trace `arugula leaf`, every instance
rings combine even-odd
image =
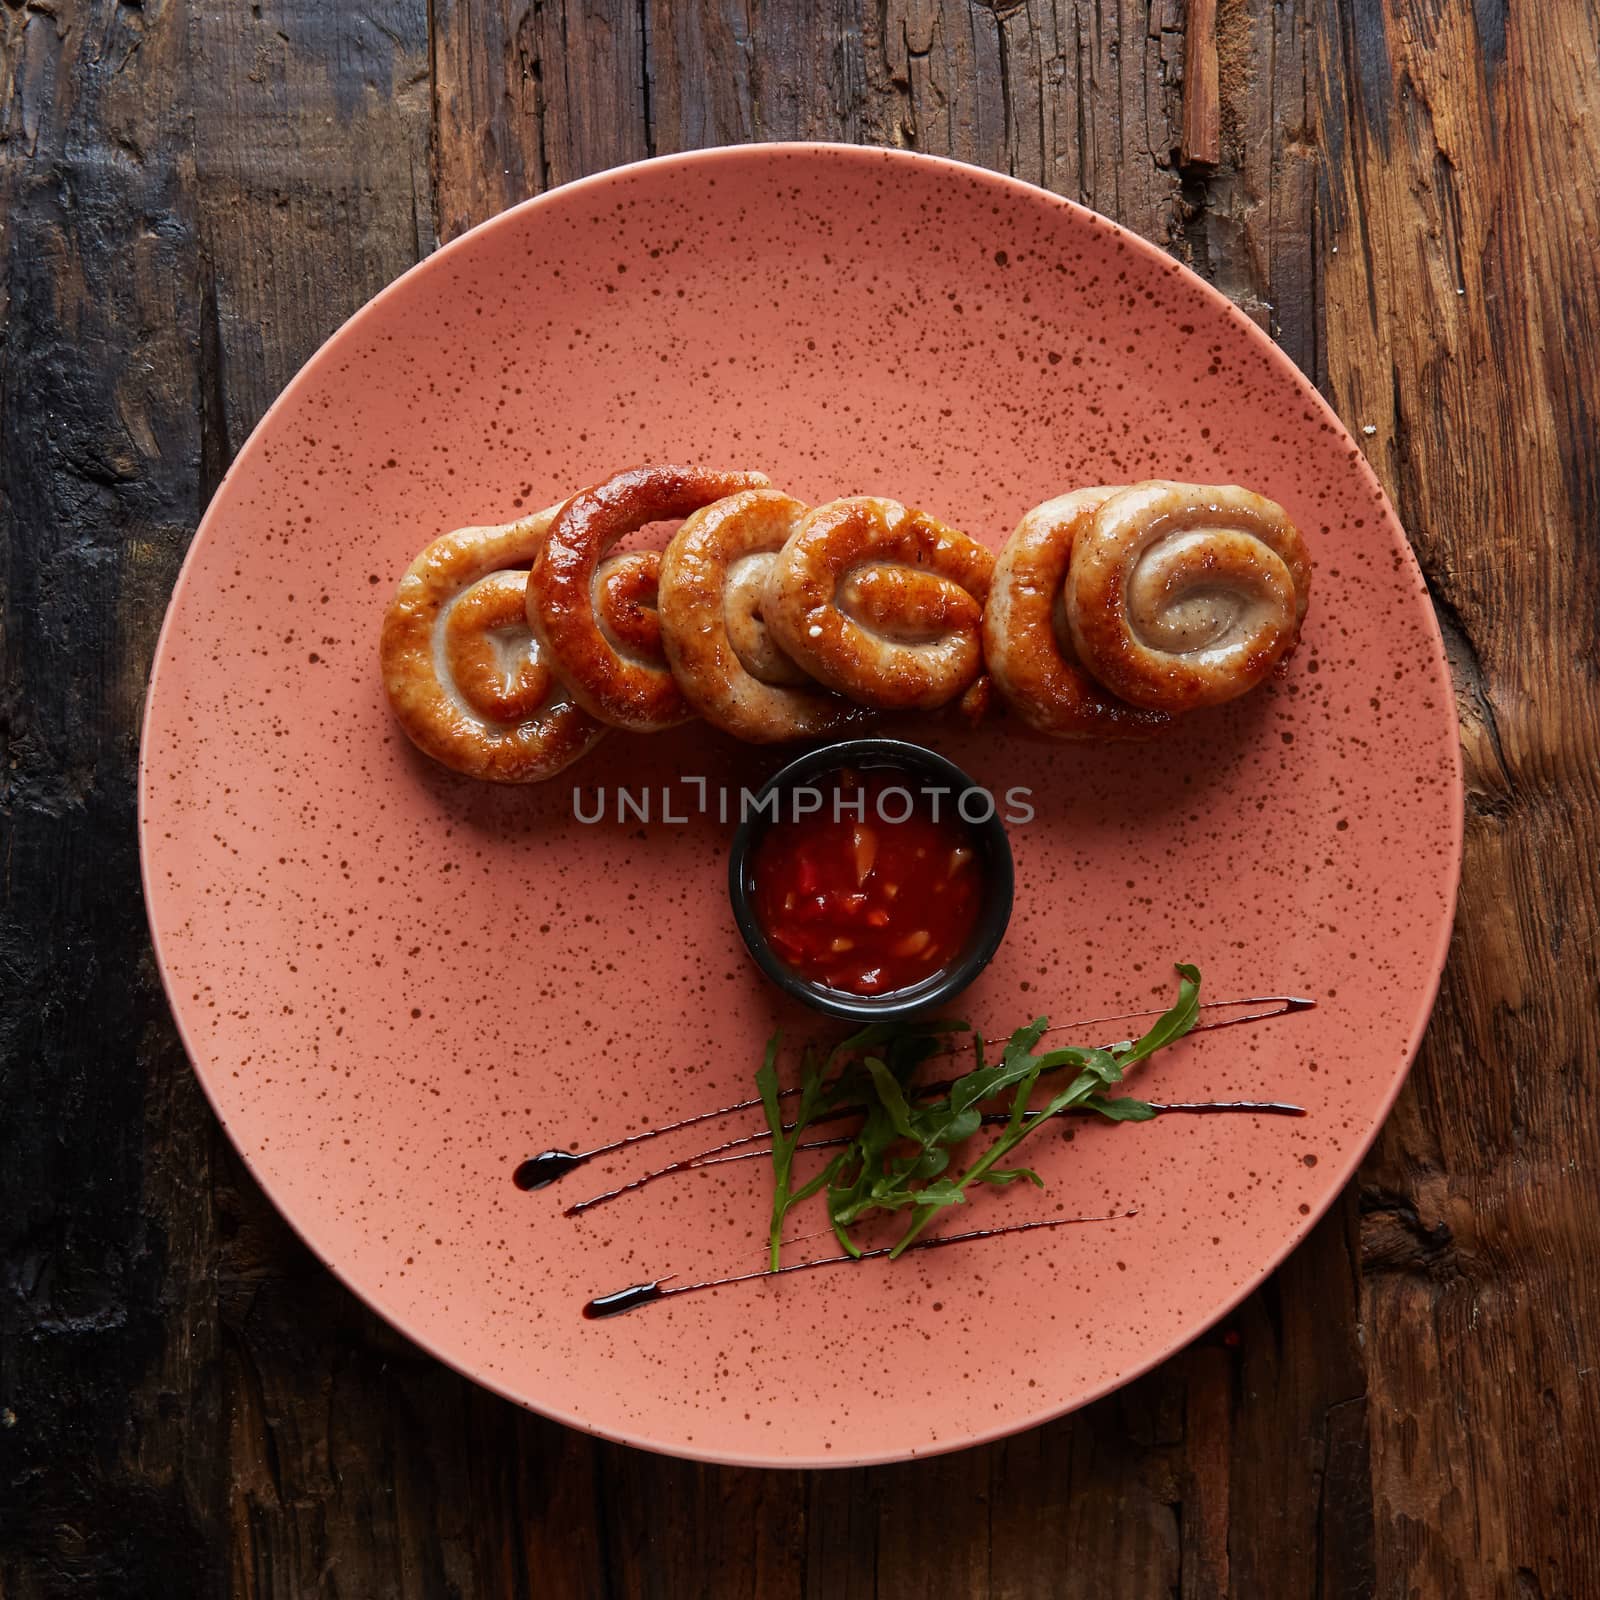
[[[1007,1185],[1019,1179],[1025,1178],[1040,1190],[1046,1188],[1042,1178],[1032,1169],[1023,1167],[1008,1169],[993,1169],[981,1175],[981,1181],[999,1186]]]
[[[783,1219],[789,1207],[789,1183],[795,1144],[786,1134],[779,1095],[776,1063],[783,1033],[778,1029],[768,1040],[762,1063],[756,1074],[756,1081],[768,1127],[773,1139],[772,1149],[774,1192],[769,1232],[769,1268],[775,1271],[779,1264],[779,1244]]]
[[[907,1138],[915,1138],[916,1134],[911,1124],[910,1111],[900,1085],[883,1061],[876,1057],[868,1057],[865,1062],[882,1106],[896,1132]]]
[[[887,1149],[897,1136],[893,1115],[885,1107],[885,1095],[896,1098],[908,1121],[911,1113],[904,1092],[922,1062],[946,1048],[949,1035],[969,1029],[961,1021],[901,1022],[878,1020],[838,1043],[821,1059],[810,1046],[801,1055],[801,1082],[791,1121],[786,1122],[777,1070],[781,1030],[770,1039],[755,1078],[772,1141],[774,1187],[769,1229],[769,1269],[779,1267],[782,1232],[789,1211],[825,1187],[830,1190],[830,1217],[835,1208],[831,1197],[847,1167],[855,1167],[862,1205],[884,1204],[893,1191],[879,1199],[868,1147]],[[813,1123],[857,1106],[866,1108],[868,1118],[855,1142],[835,1156],[824,1169],[798,1187],[793,1187],[793,1160],[806,1132]],[[924,1161],[915,1176],[935,1178],[949,1162],[943,1153],[937,1163]]]
[[[1107,1097],[1096,1095],[1083,1102],[1085,1106],[1113,1122],[1142,1122],[1154,1119],[1159,1114],[1152,1105],[1129,1096]]]
[[[1142,1061],[1157,1050],[1181,1037],[1194,1027],[1199,1015],[1199,993],[1201,978],[1198,968],[1191,964],[1177,963],[1176,969],[1180,975],[1179,999],[1121,1059],[1125,1066]]]
[[[941,1142],[952,1145],[963,1142],[977,1131],[982,1122],[982,1112],[976,1107],[972,1107],[954,1113],[944,1122],[940,1134]]]
[[[943,1209],[964,1202],[971,1183],[1006,1186],[1023,1179],[1042,1190],[1044,1181],[1030,1167],[999,1165],[1039,1124],[1070,1110],[1086,1110],[1114,1122],[1143,1122],[1158,1114],[1148,1103],[1123,1094],[1109,1094],[1131,1069],[1191,1030],[1199,1017],[1200,972],[1191,964],[1178,964],[1179,998],[1142,1037],[1106,1047],[1037,1049],[1050,1023],[1041,1016],[1013,1032],[995,1061],[986,1061],[984,1037],[973,1032],[973,1067],[937,1092],[915,1090],[915,1073],[931,1055],[950,1052],[949,1035],[969,1030],[966,1022],[872,1022],[819,1057],[811,1048],[802,1053],[800,1085],[792,1122],[785,1124],[776,1068],[781,1036],[771,1039],[756,1079],[773,1144],[774,1185],[768,1263],[776,1271],[785,1217],[795,1205],[825,1189],[830,1226],[847,1254],[863,1254],[849,1231],[872,1212],[909,1210],[912,1216],[890,1255],[898,1257]],[[793,1183],[793,1158],[810,1123],[858,1108],[864,1113],[855,1136],[823,1169],[797,1188]],[[984,1119],[983,1105],[1009,1096],[1003,1131],[961,1173],[949,1175],[953,1152],[975,1134]],[[1030,1105],[1042,1077],[1069,1069],[1073,1075],[1036,1110]]]
[[[1104,1112],[1102,1106],[1115,1104],[1098,1091],[1121,1081],[1126,1068],[1141,1061],[1190,1030],[1198,1017],[1198,969],[1180,965],[1180,990],[1178,1000],[1141,1039],[1121,1051],[1060,1049],[1034,1056],[1031,1052],[1046,1026],[1039,1021],[1015,1033],[1002,1058],[1003,1076],[1016,1082],[1017,1091],[1005,1129],[961,1176],[948,1183],[961,1192],[973,1181],[990,1181],[1000,1161],[1040,1124],[1068,1110],[1089,1104],[1118,1121],[1118,1111]],[[904,1253],[947,1201],[922,1193],[910,1223],[890,1253],[892,1259]],[[1037,1112],[1027,1108],[1034,1084],[1043,1071],[1076,1065],[1080,1070],[1065,1088],[1056,1092]],[[1123,1120],[1142,1120],[1129,1107]]]

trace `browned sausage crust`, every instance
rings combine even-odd
[[[681,465],[635,468],[574,496],[561,507],[552,524],[542,555],[530,571],[526,595],[527,618],[554,665],[584,709],[608,724],[641,732],[657,731],[688,720],[694,712],[674,680],[661,648],[654,618],[639,614],[654,611],[654,597],[636,589],[631,593],[631,624],[618,632],[597,611],[598,594],[606,579],[602,559],[620,538],[651,522],[679,519],[724,496],[768,484],[760,473],[716,472]]]
[[[1030,728],[1053,737],[1073,739],[1135,740],[1156,736],[1171,724],[1170,716],[1130,705],[1111,694],[1082,669],[1064,615],[1063,590],[1075,541],[1103,503],[1118,490],[1101,487],[1076,490],[1043,503],[1024,515],[997,559],[983,624],[985,664],[1007,704]]]
[[[1095,510],[1073,544],[1064,597],[1066,618],[1079,657],[1096,679],[1116,695],[1144,708],[1178,713],[1235,699],[1260,683],[1296,643],[1309,600],[1311,563],[1300,534],[1281,506],[1243,488],[1157,481],[1134,485],[1110,496]]]
[[[784,651],[820,682],[861,704],[884,710],[931,709],[963,696],[983,671],[981,623],[994,557],[973,539],[893,500],[862,496],[837,500],[810,511],[778,556],[767,579],[763,607],[768,626]]]
[[[807,512],[805,504],[775,489],[753,489],[721,499],[691,515],[674,535],[663,557],[658,610],[667,659],[684,696],[707,720],[738,738],[759,743],[832,736],[867,719],[864,710],[821,688],[777,645],[763,617],[764,585],[775,559]]]
[[[510,525],[456,529],[430,544],[409,567],[385,616],[379,649],[383,683],[394,713],[409,738],[428,755],[459,772],[492,781],[523,783],[549,778],[589,751],[607,730],[579,706],[554,672],[528,628],[523,601],[527,568],[539,552],[559,508],[552,507]]]

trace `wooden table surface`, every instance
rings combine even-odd
[[[0,1595],[324,1596],[1247,1596],[1576,1596],[1600,1594],[1600,1207],[1595,1203],[1600,717],[1596,654],[1600,569],[1600,18],[1590,0],[1190,0],[1191,61],[1180,0],[379,0],[5,0],[0,9],[0,512],[6,535],[0,822],[7,916],[0,957]],[[1460,917],[1436,1015],[1409,1086],[1356,1183],[1306,1246],[1226,1324],[1148,1376],[1082,1413],[1000,1444],[897,1469],[775,1474],[683,1464],[595,1441],[502,1404],[407,1345],[312,1261],[254,1187],[205,1107],[163,1004],[144,929],[133,830],[137,725],[156,632],[188,540],[233,451],[296,368],[351,311],[444,238],[545,187],[656,152],[761,138],[829,138],[916,147],[1002,169],[1098,208],[1168,249],[1238,301],[1324,389],[1387,483],[1428,577],[1455,677],[1468,782]],[[1219,116],[1208,150],[1206,22],[1214,12]]]

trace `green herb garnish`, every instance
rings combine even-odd
[[[982,1037],[973,1033],[974,1065],[968,1072],[934,1089],[917,1089],[914,1075],[930,1056],[948,1051],[950,1034],[971,1031],[964,1022],[873,1023],[822,1055],[810,1047],[802,1054],[800,1086],[791,1121],[786,1122],[776,1069],[781,1037],[771,1039],[756,1078],[773,1141],[774,1192],[770,1232],[770,1267],[777,1270],[783,1225],[792,1208],[825,1188],[830,1224],[846,1252],[861,1255],[849,1231],[874,1211],[910,1211],[907,1227],[890,1253],[899,1256],[945,1207],[963,1203],[972,1183],[1006,1185],[1023,1179],[1043,1189],[1043,1181],[1030,1167],[1000,1165],[1041,1123],[1072,1110],[1092,1111],[1112,1121],[1146,1121],[1157,1114],[1149,1104],[1128,1096],[1108,1094],[1134,1066],[1190,1031],[1198,1020],[1200,973],[1193,965],[1179,964],[1180,986],[1176,1002],[1141,1038],[1105,1047],[1036,1049],[1050,1023],[1043,1016],[1013,1032],[996,1061],[986,1062]],[[824,1168],[797,1188],[792,1187],[793,1159],[808,1128],[852,1110],[863,1112],[860,1128]],[[1007,1105],[1003,1130],[963,1171],[949,1173],[955,1150],[975,1135],[996,1101]],[[1074,1073],[1069,1082],[1035,1109],[1030,1106],[1041,1077],[1065,1070]]]
[[[791,1123],[785,1123],[776,1067],[782,1033],[772,1036],[755,1079],[773,1140],[774,1195],[770,1235],[770,1266],[777,1270],[783,1224],[789,1211],[832,1181],[847,1149],[798,1189],[791,1189],[794,1156],[808,1127],[850,1109],[875,1106],[877,1093],[867,1055],[883,1070],[884,1057],[895,1063],[895,1070],[907,1081],[923,1061],[945,1049],[948,1034],[967,1028],[963,1023],[914,1023],[874,1022],[822,1055],[810,1045],[802,1052],[799,1094]]]

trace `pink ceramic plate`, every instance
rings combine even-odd
[[[181,576],[159,648],[144,737],[141,822],[148,903],[166,986],[197,1073],[250,1168],[313,1248],[386,1318],[462,1372],[548,1415],[619,1440],[716,1461],[794,1465],[885,1462],[989,1439],[1079,1406],[1172,1353],[1262,1281],[1343,1186],[1396,1095],[1434,997],[1450,925],[1460,843],[1458,748],[1440,640],[1401,529],[1347,432],[1267,337],[1193,275],[1098,216],[1023,184],[940,160],[845,147],[772,146],[660,159],[568,186],[478,228],[405,276],[328,341],[255,432],[214,501]],[[379,622],[395,581],[419,546],[450,526],[506,520],[634,463],[672,459],[760,469],[803,498],[888,492],[998,546],[1025,508],[1068,487],[1162,475],[1252,485],[1283,501],[1312,543],[1318,569],[1307,633],[1286,679],[1148,749],[1051,747],[1002,731],[925,734],[993,788],[1029,787],[1038,818],[1012,830],[1019,894],[1009,938],[966,1007],[990,1031],[1165,1002],[1176,958],[1200,964],[1210,997],[1304,990],[1319,1010],[1196,1039],[1156,1059],[1139,1086],[1152,1098],[1291,1097],[1311,1110],[1303,1121],[1184,1117],[1042,1137],[1033,1156],[1049,1191],[984,1193],[956,1225],[1137,1208],[1136,1217],[697,1294],[598,1323],[579,1316],[588,1297],[663,1273],[711,1277],[758,1266],[769,1175],[757,1161],[668,1180],[574,1222],[562,1205],[751,1124],[748,1117],[639,1148],[530,1195],[511,1183],[518,1160],[553,1144],[588,1143],[741,1097],[773,1023],[797,1025],[740,949],[723,888],[729,824],[659,819],[693,811],[697,779],[752,786],[781,761],[695,726],[654,739],[614,735],[569,776],[653,793],[652,820],[578,824],[569,780],[513,792],[457,780],[416,756],[390,720],[375,668]]]

